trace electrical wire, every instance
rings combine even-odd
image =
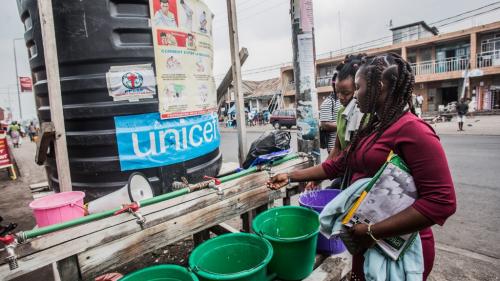
[[[340,49],[335,50],[318,54],[317,57],[319,58],[325,55],[329,55],[331,57],[341,54],[346,51],[353,52],[357,50],[360,50],[362,45],[364,50],[383,44],[389,43],[395,40],[403,39],[405,37],[414,35],[419,33],[418,31],[413,33],[402,35],[399,37],[387,36],[365,42]],[[289,62],[277,64],[269,66],[260,67],[246,70],[242,71],[242,75],[250,75],[259,73],[263,73],[279,69],[283,67],[291,64],[290,60]],[[495,8],[477,13],[449,22],[447,22],[437,26],[438,27],[442,27],[447,26],[451,24],[459,22],[481,15],[493,12],[500,9],[500,7],[495,7]],[[449,17],[430,23],[432,25],[442,22],[477,11],[481,10],[487,7],[490,7],[494,5],[500,4],[500,1],[498,1],[481,7],[461,13],[457,15]],[[391,39],[380,42],[376,44],[371,44],[385,39]],[[219,74],[218,76],[223,76],[226,74]]]

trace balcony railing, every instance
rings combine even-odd
[[[477,67],[480,68],[485,67],[500,66],[500,50],[493,50],[495,51],[483,52],[478,54],[477,59]]]
[[[415,75],[422,75],[448,72],[465,70],[468,66],[469,59],[464,57],[451,57],[453,58],[448,58],[444,60],[438,60],[424,61],[419,63],[415,63],[411,64],[411,66]]]
[[[320,77],[316,79],[316,87],[332,86],[332,77]]]

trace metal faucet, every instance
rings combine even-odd
[[[8,262],[10,270],[13,270],[18,268],[17,256],[15,250],[18,244],[18,243],[14,235],[10,234],[0,238],[0,240],[5,246],[5,250],[8,255],[5,260]]]

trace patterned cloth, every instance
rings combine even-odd
[[[332,94],[324,100],[320,107],[320,121],[323,122],[337,122],[337,114],[341,105],[339,100],[334,98]],[[328,151],[329,151],[333,150],[335,145],[336,137],[337,132],[330,132],[329,136],[328,145]]]

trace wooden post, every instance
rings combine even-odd
[[[239,56],[239,44],[237,24],[236,7],[235,0],[227,0],[228,19],[229,29],[229,34],[231,53],[233,82],[236,102],[236,111],[238,135],[238,148],[239,164],[242,165],[244,161],[247,150],[246,143],[246,128],[244,104],[244,99],[242,89],[241,66]]]
[[[320,162],[319,133],[319,119],[316,83],[314,33],[312,0],[291,0],[291,16],[292,32],[293,54],[293,62],[295,79],[296,91],[297,126],[298,130],[297,135],[298,151],[307,153],[314,156],[316,164]]]
[[[57,271],[59,275],[54,277],[58,278],[62,281],[74,281],[81,280],[79,269],[78,259],[76,255],[74,255],[67,258],[63,259],[58,262],[57,263]]]
[[[72,190],[71,180],[68,156],[66,140],[61,92],[59,71],[55,33],[52,6],[52,0],[46,0],[42,1],[38,1],[38,5],[41,27],[44,48],[44,52],[46,72],[49,95],[51,119],[55,129],[55,150],[59,187],[61,192]]]
[[[220,106],[222,102],[224,97],[227,96],[228,90],[233,80],[232,72],[233,70],[231,66],[220,84],[217,89],[217,100],[218,106]],[[239,52],[240,66],[244,64],[249,55],[247,48],[243,47]]]

